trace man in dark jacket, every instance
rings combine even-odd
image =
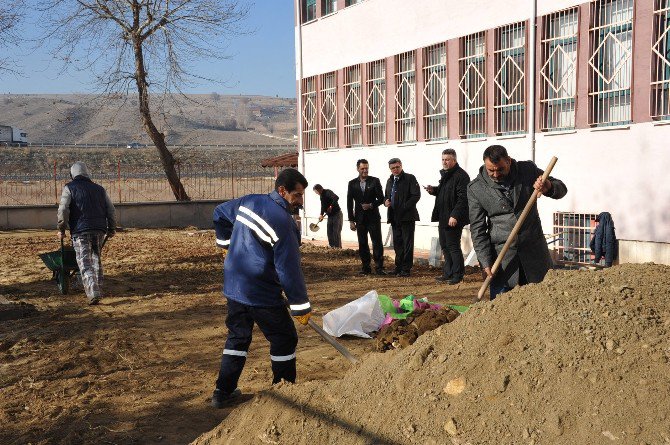
[[[530,161],[517,161],[509,157],[505,148],[499,145],[492,145],[486,149],[483,156],[484,164],[480,169],[478,176],[468,185],[468,195],[470,227],[473,243],[479,262],[488,276],[492,276],[491,268],[534,190],[538,190],[544,195],[554,199],[560,199],[568,192],[564,182],[552,177],[543,182],[541,178],[543,171]],[[491,299],[517,285],[541,282],[552,264],[537,208],[535,203],[490,284]]]
[[[429,194],[436,196],[435,203],[431,219],[432,222],[439,222],[438,229],[440,245],[444,256],[443,274],[435,279],[439,281],[446,282],[453,285],[462,281],[464,273],[464,257],[461,248],[461,238],[463,227],[469,223],[467,196],[467,186],[470,181],[469,175],[458,165],[456,152],[452,149],[445,149],[442,153],[442,162],[443,168],[440,172],[441,177],[438,186],[430,186],[425,187]]]
[[[321,209],[319,218],[319,222],[323,221],[324,217],[328,215],[327,230],[327,235],[330,247],[342,248],[341,237],[341,232],[343,224],[343,215],[338,202],[339,198],[332,190],[323,188],[320,184],[316,184],[313,189],[320,197]]]
[[[351,230],[357,232],[359,248],[359,253],[362,263],[361,274],[366,275],[371,273],[371,257],[368,242],[368,233],[372,241],[376,275],[384,275],[383,264],[383,246],[381,228],[381,219],[378,207],[384,203],[384,196],[379,179],[368,175],[369,167],[368,161],[364,159],[358,159],[357,164],[358,177],[349,181],[347,195],[347,210]]]
[[[416,206],[420,198],[420,187],[414,175],[409,174],[403,171],[401,159],[392,157],[388,162],[391,175],[387,181],[385,191],[385,205],[388,209],[387,215],[388,221],[392,225],[394,250],[396,255],[395,262],[395,274],[404,277],[408,277],[413,264],[413,258],[415,223],[420,220]]]
[[[101,250],[105,235],[109,238],[114,236],[116,227],[115,210],[111,200],[103,187],[91,181],[86,165],[82,162],[75,162],[70,169],[70,175],[72,179],[63,189],[58,210],[58,234],[61,239],[65,237],[65,231],[69,228],[84,290],[90,305],[98,304],[102,296],[101,287],[103,279],[103,270],[101,260]]]
[[[303,175],[295,169],[285,169],[277,177],[274,191],[266,195],[249,195],[218,205],[214,212],[214,223],[217,246],[228,249],[225,259],[223,293],[226,298],[228,311],[226,321],[228,332],[215,390],[212,397],[212,405],[218,409],[241,394],[237,386],[252,338],[252,331],[255,322],[270,344],[270,355],[274,383],[284,380],[293,383],[296,378],[296,348],[298,340],[296,329],[287,310],[282,291],[286,294],[291,315],[305,326],[311,315],[311,308],[300,263],[300,233],[291,215],[291,210],[303,203],[304,192],[307,182]]]

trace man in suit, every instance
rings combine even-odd
[[[395,274],[402,277],[408,277],[413,264],[413,256],[415,223],[420,220],[416,205],[420,198],[420,187],[414,175],[409,174],[403,171],[401,159],[392,157],[388,162],[391,175],[387,181],[385,191],[385,205],[388,209],[388,221],[392,226],[395,255]]]
[[[379,178],[368,176],[369,164],[366,159],[358,159],[357,164],[358,177],[348,182],[347,201],[347,210],[351,230],[357,232],[359,248],[359,253],[362,263],[360,274],[365,275],[372,274],[370,249],[368,243],[368,233],[372,241],[373,249],[373,257],[375,264],[375,275],[384,275],[383,264],[383,246],[381,228],[381,219],[378,207],[384,203],[384,196]]]

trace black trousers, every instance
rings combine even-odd
[[[453,227],[439,225],[438,229],[439,235],[439,240],[442,252],[444,256],[443,275],[446,279],[462,279],[464,274],[464,260],[463,253],[461,249],[461,238],[463,227]]]
[[[286,307],[251,307],[227,298],[228,310],[226,321],[228,334],[221,360],[219,375],[215,386],[227,395],[236,389],[245,364],[248,349],[252,340],[252,329],[255,322],[270,343],[270,356],[273,375],[273,385],[283,379],[292,383],[296,380],[296,365],[295,352],[298,340],[296,329]]]
[[[343,213],[340,211],[336,213],[328,216],[327,227],[327,235],[330,247],[342,248],[341,233],[343,225]]]
[[[356,226],[359,248],[359,255],[361,259],[363,270],[371,271],[371,258],[368,240],[368,233],[373,246],[373,252],[372,257],[375,263],[375,269],[379,271],[383,270],[383,245],[381,227],[381,220],[371,221],[364,218]]]
[[[412,267],[413,263],[414,237],[415,229],[415,221],[409,222],[392,222],[393,242],[395,254],[395,272],[397,273],[402,272],[409,273]]]

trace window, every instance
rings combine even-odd
[[[526,128],[526,112],[525,101],[526,97],[525,72],[525,22],[517,23],[500,27],[495,30],[495,40],[494,61],[495,73],[494,80],[495,86],[494,101],[495,133],[499,135],[522,133]]]
[[[385,59],[367,63],[366,88],[367,137],[366,144],[371,145],[386,144],[386,78]]]
[[[591,2],[590,39],[591,43],[589,65],[589,124],[597,126],[603,126],[630,123],[631,117],[632,38],[633,34],[633,0],[596,0]]]
[[[547,15],[542,18],[543,32],[541,39],[541,57],[542,65],[540,75],[541,130],[552,130],[571,129],[575,127],[576,70],[577,60],[578,24],[578,8],[576,7]]]
[[[654,10],[651,70],[652,70],[651,89],[651,117],[656,120],[670,118],[670,0],[654,0]]]
[[[486,80],[486,54],[485,33],[481,32],[460,38],[459,77],[459,135],[463,138],[483,137],[486,133],[486,89],[485,84]]]
[[[424,85],[423,92],[424,132],[424,139],[427,141],[447,138],[446,94],[446,44],[440,43],[423,49],[423,59],[424,63],[423,72]]]
[[[302,24],[316,19],[316,0],[301,0],[302,6]]]
[[[355,65],[344,70],[344,106],[345,110],[344,119],[344,128],[345,146],[349,147],[362,145],[361,107],[361,72],[360,65]]]
[[[395,76],[395,107],[396,111],[395,128],[396,142],[416,141],[416,113],[415,90],[415,51],[411,51],[395,56],[395,65],[396,69]]]
[[[302,146],[304,150],[309,150],[317,147],[317,125],[316,116],[317,112],[316,103],[316,77],[314,76],[302,80]]]
[[[333,13],[337,10],[337,0],[321,0],[322,10],[322,16]]]
[[[320,112],[321,125],[320,125],[322,148],[333,148],[337,147],[337,117],[336,84],[336,73],[333,72],[321,75],[320,102],[321,107]]]
[[[345,7],[351,6],[358,3],[362,2],[364,0],[345,0]]]
[[[591,214],[564,212],[556,212],[554,215],[554,229],[553,238],[555,238],[555,247],[558,253],[557,262],[564,264],[593,264],[592,254],[590,248],[590,241],[596,225],[596,221],[597,214]]]

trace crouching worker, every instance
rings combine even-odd
[[[101,260],[101,250],[105,235],[109,238],[114,236],[116,227],[115,210],[111,200],[103,187],[91,181],[86,165],[82,162],[76,162],[71,166],[70,173],[72,181],[65,185],[63,189],[58,210],[58,235],[61,239],[65,237],[65,232],[69,228],[84,289],[90,305],[98,304],[102,296],[101,288],[103,279],[103,270]]]
[[[274,191],[266,195],[253,194],[218,205],[214,212],[214,222],[217,246],[228,249],[225,259],[223,293],[226,298],[228,311],[226,321],[228,332],[215,390],[212,397],[212,406],[218,408],[242,394],[237,387],[252,338],[252,330],[255,322],[270,344],[270,357],[273,375],[273,384],[283,380],[294,383],[296,378],[296,349],[298,337],[291,315],[305,326],[312,313],[300,264],[300,233],[291,215],[292,209],[303,204],[304,191],[308,184],[304,176],[295,169],[285,169],[277,176]],[[291,316],[287,310],[282,290],[287,297]]]

